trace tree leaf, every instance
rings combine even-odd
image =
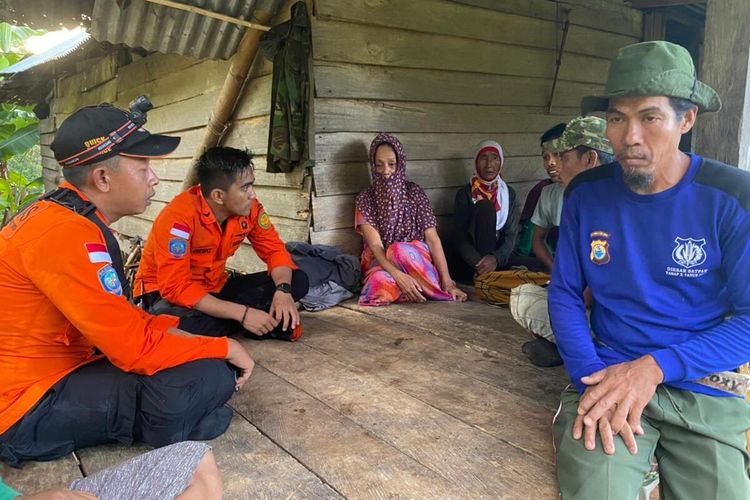
[[[39,142],[39,133],[38,124],[35,123],[15,132],[9,137],[0,143],[0,160],[7,161],[8,158],[25,152]]]

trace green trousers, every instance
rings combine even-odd
[[[615,437],[615,455],[604,454],[598,434],[596,450],[589,451],[584,448],[583,439],[575,440],[572,436],[572,427],[577,414],[579,395],[571,386],[562,393],[561,408],[554,425],[558,480],[563,500],[577,499],[606,500],[620,499],[633,500],[637,498],[639,488],[650,468],[651,457],[655,456],[658,463],[662,500],[746,500],[750,499],[749,456],[747,452],[746,432],[750,426],[750,405],[744,399],[715,397],[669,388],[661,384],[644,411],[642,419],[643,436],[637,436],[638,452],[635,456],[630,454],[619,436]]]

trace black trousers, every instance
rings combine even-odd
[[[225,432],[232,418],[232,410],[223,405],[235,391],[235,372],[225,361],[214,359],[197,360],[147,376],[124,372],[104,359],[75,370],[53,386],[37,404],[18,422],[0,436],[0,460],[19,468],[24,460],[44,461],[59,458],[79,449],[110,442],[129,444],[140,442],[156,447],[186,440],[205,440],[217,437]]]
[[[230,277],[222,289],[215,296],[220,299],[241,304],[268,312],[275,292],[275,285],[269,274],[265,272],[261,272],[245,275],[238,275]],[[154,314],[170,314],[180,317],[179,328],[192,333],[210,336],[229,336],[245,331],[240,323],[234,320],[218,318],[206,314],[198,310],[185,308],[170,304],[161,299],[156,301],[148,311]],[[309,287],[308,277],[304,271],[294,270],[292,274],[292,296],[295,303],[307,294]],[[283,332],[281,323],[274,331],[262,337],[248,335],[249,338],[287,338],[291,332]]]

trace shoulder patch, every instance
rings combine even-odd
[[[258,219],[258,226],[265,230],[269,229],[271,226],[270,218],[263,208],[261,207],[259,212]]]
[[[190,239],[190,229],[188,226],[178,223],[174,223],[170,230],[170,234],[179,238],[186,240]]]
[[[111,264],[112,260],[110,255],[105,244],[99,243],[86,243],[85,248],[88,254],[89,259],[91,263],[102,263],[102,262]]]
[[[188,243],[187,240],[180,237],[174,237],[170,239],[168,246],[168,250],[171,256],[177,258],[182,258],[187,252]]]
[[[105,292],[118,296],[122,296],[123,292],[121,283],[114,268],[108,264],[103,267],[97,272],[100,283]]]

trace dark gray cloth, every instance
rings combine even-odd
[[[287,242],[286,247],[296,265],[308,275],[310,289],[332,281],[350,291],[359,284],[361,273],[359,259],[355,256],[344,254],[337,246],[321,245],[313,245],[301,242]]]
[[[147,500],[157,500],[172,499],[183,493],[190,484],[195,470],[202,459],[210,449],[208,445],[198,442],[186,441],[159,448],[138,456],[115,467],[101,471],[85,478],[74,480],[69,489],[91,493],[101,500],[128,500],[132,499]]]

